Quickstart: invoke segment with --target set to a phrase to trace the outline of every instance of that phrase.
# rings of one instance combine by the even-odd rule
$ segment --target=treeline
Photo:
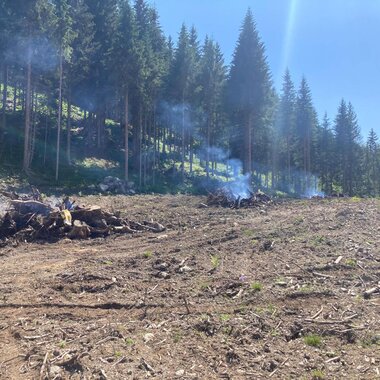
[[[326,115],[320,121],[313,105],[311,91],[305,78],[296,89],[288,70],[284,75],[283,85],[279,95],[273,85],[265,51],[250,9],[244,18],[231,65],[227,65],[217,42],[208,37],[200,42],[195,27],[182,26],[176,41],[164,35],[160,26],[157,11],[144,0],[135,0],[132,4],[127,0],[0,0],[0,51],[2,102],[0,123],[0,163],[21,165],[25,173],[39,172],[57,179],[74,169],[73,160],[89,156],[110,159],[120,163],[126,180],[133,179],[143,188],[169,177],[180,182],[193,178],[200,168],[207,179],[215,176],[223,166],[224,174],[238,174],[240,161],[243,173],[251,173],[253,184],[290,193],[305,194],[316,190],[374,196],[380,194],[380,152],[378,138],[372,129],[366,142],[362,142],[356,114],[352,105],[342,100],[334,120],[330,121]]]

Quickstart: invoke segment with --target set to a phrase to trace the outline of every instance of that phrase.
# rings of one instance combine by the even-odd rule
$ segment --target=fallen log
[[[84,208],[79,208],[75,210],[71,211],[72,218],[75,222],[75,220],[79,220],[83,221],[87,223],[91,223],[95,220],[99,220],[104,219],[105,216],[104,213],[100,207],[95,205],[96,206],[92,206]]]

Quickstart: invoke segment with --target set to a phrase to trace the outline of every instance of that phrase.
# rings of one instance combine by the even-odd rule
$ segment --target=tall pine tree
[[[235,50],[232,62],[228,84],[228,102],[230,105],[230,116],[236,130],[235,141],[235,154],[243,160],[243,171],[246,173],[252,173],[254,156],[253,148],[255,135],[262,126],[261,121],[271,101],[271,82],[269,70],[265,54],[265,48],[258,34],[251,10],[249,9],[246,14]]]

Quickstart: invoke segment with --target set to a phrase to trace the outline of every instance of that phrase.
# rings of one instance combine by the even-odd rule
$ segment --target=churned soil
[[[380,379],[380,200],[329,199],[286,201],[251,209],[234,209],[206,206],[205,196],[140,196],[77,197],[78,204],[97,205],[112,212],[118,210],[132,220],[153,220],[166,226],[166,232],[117,235],[89,240],[62,240],[56,243],[20,243],[0,249],[0,379],[7,379],[355,379]]]

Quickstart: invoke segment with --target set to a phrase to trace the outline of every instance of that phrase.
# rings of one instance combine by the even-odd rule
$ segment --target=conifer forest
[[[284,72],[282,88],[275,88],[267,60],[265,45],[256,26],[253,11],[248,10],[242,22],[232,61],[227,63],[218,42],[209,37],[199,40],[196,27],[183,24],[177,36],[164,36],[156,9],[145,0],[11,0],[1,0],[0,5],[0,66],[1,70],[0,147],[0,164],[2,168],[50,183],[73,184],[98,181],[108,173],[118,176],[142,191],[200,191],[239,175],[249,175],[251,187],[268,191],[301,196],[318,193],[375,196],[380,194],[380,153],[378,137],[373,129],[368,136],[362,136],[354,105],[344,98],[336,106],[336,115],[318,115],[313,105],[312,90],[307,81],[307,71],[300,83],[293,83],[291,66]]]

